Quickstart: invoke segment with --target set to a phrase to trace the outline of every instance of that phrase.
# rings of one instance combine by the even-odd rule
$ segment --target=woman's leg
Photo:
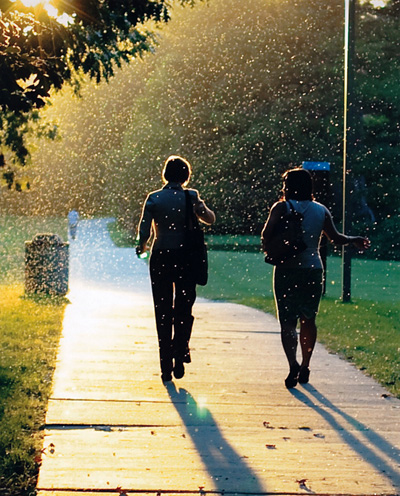
[[[287,321],[281,324],[281,337],[284,350],[289,363],[290,369],[289,373],[285,380],[285,384],[287,388],[292,388],[296,386],[298,381],[298,375],[300,370],[300,366],[297,361],[296,356],[298,339],[297,338],[297,330],[296,332],[297,319],[292,321]]]
[[[189,348],[189,342],[191,335],[194,318],[192,314],[192,308],[196,298],[196,285],[192,281],[183,279],[178,279],[175,283],[174,319],[174,338],[173,343],[175,358],[180,360],[184,360]]]
[[[310,363],[311,357],[315,346],[317,335],[317,329],[315,321],[315,317],[310,319],[308,319],[302,316],[300,319],[300,342],[302,353],[302,360],[301,367],[308,368]]]
[[[167,380],[170,378],[173,366],[172,341],[173,303],[173,282],[170,269],[168,271],[168,257],[158,254],[152,254],[150,261],[150,271],[156,323],[159,346],[160,363],[163,379]]]
[[[281,339],[284,350],[290,367],[297,362],[296,357],[298,340],[296,328],[297,324],[297,320],[281,322]]]

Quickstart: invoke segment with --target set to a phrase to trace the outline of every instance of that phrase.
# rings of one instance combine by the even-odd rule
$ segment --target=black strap
[[[193,230],[196,226],[195,218],[193,210],[193,205],[191,200],[189,191],[186,189],[184,190],[186,201],[186,219],[185,224],[186,222],[186,228],[189,230]]]
[[[288,205],[289,203],[289,208],[291,212],[292,213],[297,212],[295,208],[293,206],[290,200],[287,200]]]

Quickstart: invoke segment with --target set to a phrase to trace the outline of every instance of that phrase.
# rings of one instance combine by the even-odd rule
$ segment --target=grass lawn
[[[67,226],[64,220],[53,219],[0,217],[0,224],[0,384],[0,494],[21,495],[33,494],[40,461],[40,452],[42,445],[42,438],[39,428],[43,424],[51,385],[57,350],[61,332],[63,315],[67,300],[61,297],[55,298],[28,298],[24,296],[23,278],[24,274],[24,240],[31,240],[36,233],[51,232],[60,234],[66,240]]]
[[[327,292],[321,303],[320,312],[317,319],[319,334],[319,341],[323,343],[331,350],[338,353],[354,363],[373,377],[395,395],[400,398],[400,262],[391,262],[354,259],[352,265],[352,303],[343,304],[340,300],[341,292],[341,259],[337,257],[328,257]],[[210,274],[208,286],[198,288],[198,296],[218,300],[225,300],[244,304],[271,313],[275,313],[272,289],[272,267],[264,263],[262,254],[224,251],[209,251]]]

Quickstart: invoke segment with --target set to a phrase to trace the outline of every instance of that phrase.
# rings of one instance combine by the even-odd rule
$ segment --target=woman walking
[[[139,241],[136,254],[143,254],[147,249],[147,244],[153,231],[154,238],[151,250],[150,265],[150,274],[155,311],[156,325],[158,334],[161,375],[163,382],[172,380],[172,371],[176,379],[182,378],[185,372],[184,363],[191,362],[189,344],[194,318],[192,314],[192,307],[196,298],[196,283],[190,268],[189,259],[190,255],[185,248],[185,235],[187,219],[186,201],[187,195],[191,203],[190,207],[198,219],[207,224],[215,223],[215,213],[206,206],[196,190],[186,189],[191,173],[190,163],[184,158],[177,156],[170,156],[165,162],[162,177],[165,184],[163,188],[149,194],[145,202],[139,226]]]
[[[282,344],[289,364],[290,370],[285,382],[286,388],[293,388],[299,383],[308,383],[310,372],[309,366],[317,335],[316,318],[322,293],[323,268],[318,246],[323,232],[332,243],[339,245],[353,244],[358,250],[369,249],[370,243],[367,238],[356,236],[348,236],[338,232],[333,222],[331,214],[327,208],[313,199],[313,183],[311,174],[305,169],[297,168],[286,171],[283,177],[283,199],[272,206],[269,216],[262,232],[263,250],[267,251],[268,245],[273,237],[276,227],[282,218],[288,211],[288,204],[303,216],[302,223],[303,237],[306,247],[304,251],[291,257],[275,267],[273,285],[278,317],[280,323]],[[302,357],[301,365],[297,360],[297,350],[298,340],[296,328],[300,320],[300,342]]]

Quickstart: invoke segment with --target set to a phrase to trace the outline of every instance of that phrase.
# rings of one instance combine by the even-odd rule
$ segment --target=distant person
[[[154,303],[157,332],[158,333],[161,376],[164,382],[172,380],[172,371],[176,379],[182,378],[185,372],[184,363],[191,363],[189,344],[194,319],[192,309],[196,296],[196,284],[191,273],[185,248],[186,200],[185,187],[189,181],[191,173],[191,167],[188,161],[178,156],[170,156],[165,162],[162,177],[165,184],[163,188],[149,194],[145,202],[139,226],[139,240],[137,250],[138,257],[145,252],[152,232],[154,236],[150,260],[150,273]],[[194,214],[204,223],[211,224],[215,222],[215,213],[206,206],[196,190],[188,189]]]
[[[274,268],[274,293],[281,330],[282,343],[290,368],[289,374],[285,380],[286,388],[294,388],[298,382],[306,384],[309,380],[310,371],[309,367],[317,336],[316,317],[319,307],[322,291],[323,268],[318,246],[323,232],[331,242],[340,245],[352,244],[361,251],[369,248],[370,242],[366,237],[348,236],[338,232],[333,222],[331,214],[327,208],[313,199],[313,182],[311,174],[306,169],[296,168],[287,171],[283,176],[283,198],[272,206],[269,216],[262,232],[262,240],[264,251],[272,238],[276,226],[288,210],[287,204],[289,200],[294,209],[303,215],[302,225],[303,233],[303,239],[307,247],[304,251],[283,262]],[[298,319],[300,323],[300,343],[302,355],[301,365],[297,360],[297,351],[298,339],[296,330]]]
[[[75,240],[77,232],[78,222],[79,224],[79,214],[77,210],[73,209],[68,214],[69,231],[71,239]]]

